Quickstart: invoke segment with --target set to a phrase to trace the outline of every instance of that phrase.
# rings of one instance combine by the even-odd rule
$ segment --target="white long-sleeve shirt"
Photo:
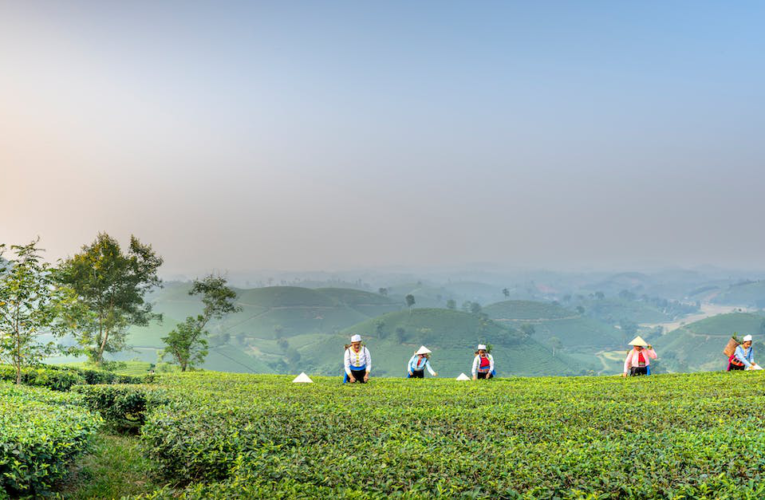
[[[432,376],[435,376],[435,373],[431,366],[427,357],[421,358],[416,354],[409,360],[408,366],[408,371],[421,371],[426,368]]]
[[[475,375],[479,372],[480,360],[481,356],[476,354],[472,367],[472,374]],[[488,373],[492,373],[494,370],[494,362],[492,354],[487,354],[487,358],[489,359],[489,368]]]
[[[371,360],[371,356],[368,349],[362,346],[358,352],[354,351],[352,347],[350,347],[345,351],[344,360],[345,371],[350,377],[351,373],[351,369],[358,371],[364,369],[367,373],[371,372],[371,368],[372,364]]]

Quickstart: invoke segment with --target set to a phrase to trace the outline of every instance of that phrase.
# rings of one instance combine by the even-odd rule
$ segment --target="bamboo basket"
[[[739,343],[734,339],[736,338],[731,337],[723,351],[726,357],[730,357],[734,354],[735,350],[739,345]]]

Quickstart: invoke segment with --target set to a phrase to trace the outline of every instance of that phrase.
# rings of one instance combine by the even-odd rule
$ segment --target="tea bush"
[[[92,384],[134,384],[147,383],[153,381],[154,377],[150,375],[143,377],[120,375],[104,371],[47,365],[35,367],[29,367],[22,369],[22,384],[31,386],[44,387],[59,391],[69,391],[73,385]],[[16,372],[14,367],[6,365],[0,365],[0,381],[16,382]]]
[[[507,379],[464,383],[448,380],[373,379],[369,385],[341,385],[337,378],[319,378],[311,385],[291,384],[286,377],[196,373],[164,378],[159,383],[176,395],[150,413],[141,436],[166,475],[179,483],[193,483],[185,493],[190,498],[237,496],[378,498],[400,495],[409,497],[460,496],[483,498],[623,498],[710,497],[756,498],[761,495],[765,462],[765,377],[757,372],[666,375],[625,379],[614,377]]]
[[[23,496],[45,494],[52,484],[64,475],[71,460],[86,447],[89,438],[101,424],[101,418],[83,409],[79,396],[67,393],[58,393],[43,389],[16,386],[0,381],[0,495]]]
[[[104,420],[112,425],[118,430],[124,432],[137,431],[144,423],[147,410],[168,402],[168,391],[154,386],[146,385],[92,385],[88,386],[75,386],[74,391],[82,395],[83,402],[91,411],[100,413]]]

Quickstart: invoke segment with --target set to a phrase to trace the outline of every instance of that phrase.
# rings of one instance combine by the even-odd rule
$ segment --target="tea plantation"
[[[81,401],[108,421],[139,422],[140,451],[152,462],[157,483],[167,486],[143,493],[142,498],[431,498],[765,498],[765,375],[755,372],[666,375],[628,379],[616,377],[539,378],[508,378],[477,382],[434,379],[417,380],[373,378],[368,385],[341,385],[339,377],[317,377],[314,384],[294,384],[285,376],[200,372],[162,375],[151,384],[77,386]],[[78,410],[83,429],[90,429],[96,418]],[[59,417],[56,412],[38,415],[36,422]],[[17,406],[28,400],[15,398]]]

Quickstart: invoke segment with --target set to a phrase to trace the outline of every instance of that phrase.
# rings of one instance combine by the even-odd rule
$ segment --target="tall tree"
[[[507,298],[508,298],[510,294],[508,288],[503,288],[502,292],[506,299]]]
[[[407,296],[406,294],[405,300],[410,313],[411,313],[411,308],[415,303],[415,298],[413,295],[409,294]]]
[[[55,322],[59,297],[52,284],[52,271],[49,264],[42,262],[40,255],[41,250],[37,248],[38,239],[29,244],[21,246],[14,245],[10,247],[16,256],[6,260],[2,257],[6,249],[6,245],[0,245],[0,357],[11,362],[16,372],[16,383],[21,384],[22,367],[36,363],[56,349],[53,342],[41,342],[40,335],[53,332],[58,337],[62,333]]]
[[[185,322],[180,324],[162,339],[167,346],[163,354],[171,356],[184,373],[188,368],[202,363],[207,354],[207,338],[209,334],[205,329],[210,320],[219,319],[227,314],[241,311],[241,307],[235,305],[237,295],[235,291],[227,287],[225,278],[211,274],[200,280],[195,280],[188,295],[202,295],[203,312],[195,317],[191,316],[186,318]]]
[[[135,236],[131,236],[129,248],[124,253],[117,240],[105,233],[100,233],[91,245],[83,246],[81,253],[65,260],[61,266],[59,281],[77,297],[79,305],[70,311],[70,321],[76,325],[76,337],[81,349],[94,363],[103,364],[104,352],[118,352],[125,349],[127,330],[131,325],[146,326],[151,320],[161,319],[161,315],[153,314],[151,304],[144,301],[145,294],[154,287],[162,286],[157,271],[163,262],[162,258],[156,255],[151,246],[142,244]]]

